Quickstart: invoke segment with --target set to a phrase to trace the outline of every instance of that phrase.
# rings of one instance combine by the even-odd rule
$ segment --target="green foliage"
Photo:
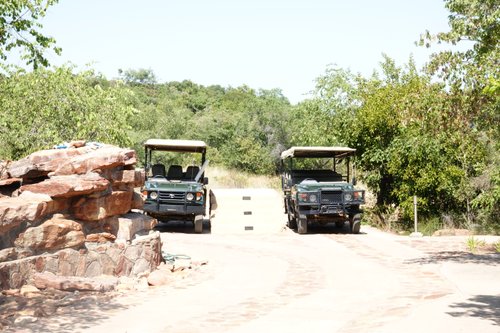
[[[237,88],[223,88],[219,86],[204,87],[189,81],[171,82],[165,84],[143,85],[132,84],[128,87],[134,92],[134,107],[139,110],[137,115],[133,118],[131,136],[137,150],[142,150],[142,142],[149,138],[194,139],[206,141],[209,146],[209,158],[213,164],[255,173],[270,174],[276,171],[281,151],[288,145],[288,133],[287,128],[289,113],[291,107],[288,101],[279,90],[261,90],[257,91],[245,86]]]
[[[128,90],[118,87],[103,88],[99,83],[99,79],[92,71],[76,74],[72,72],[71,68],[63,67],[52,70],[39,69],[28,74],[22,71],[13,72],[0,79],[0,140],[2,144],[0,150],[0,158],[18,159],[36,150],[49,148],[58,143],[76,139],[85,139],[89,141],[98,141],[125,146],[130,144],[127,131],[129,128],[128,121],[133,111],[128,102],[129,96]]]
[[[443,228],[443,224],[441,220],[437,217],[435,216],[418,222],[418,232],[420,232],[424,235],[431,236],[438,230],[442,229]]]
[[[3,61],[7,60],[8,53],[12,50],[19,49],[23,52],[23,57],[28,65],[32,65],[34,69],[41,66],[45,67],[48,66],[48,61],[43,54],[46,49],[52,48],[56,54],[60,54],[61,49],[55,46],[55,40],[42,34],[39,30],[43,26],[37,21],[45,15],[48,8],[59,0],[9,0],[7,1],[0,1],[0,59]]]
[[[392,211],[392,206],[400,210],[400,217],[409,226],[413,218],[413,196],[418,195],[419,216],[435,225],[444,216],[454,216],[454,224],[469,226],[478,224],[489,231],[499,229],[499,174],[498,149],[500,106],[498,56],[499,20],[499,6],[497,2],[486,0],[447,0],[446,5],[450,12],[450,31],[432,35],[427,32],[419,42],[428,46],[434,41],[456,43],[466,40],[474,41],[470,50],[457,52],[448,51],[433,55],[425,72],[419,72],[411,59],[406,66],[400,67],[391,59],[385,55],[379,71],[366,78],[338,68],[330,68],[318,79],[315,98],[298,107],[297,118],[307,119],[310,115],[321,124],[315,127],[309,121],[307,129],[293,131],[310,143],[340,143],[357,149],[358,157],[357,163],[361,170],[363,180],[376,195],[379,212]],[[377,214],[374,209],[373,220],[388,219],[390,214]]]
[[[137,70],[131,69],[125,70],[119,69],[118,72],[125,82],[129,84],[146,84],[151,85],[156,83],[156,77],[154,73],[151,69],[144,69],[142,68]]]
[[[412,60],[404,67],[399,67],[386,55],[381,65],[381,73],[375,72],[372,77],[366,78],[340,70],[330,70],[318,82],[316,100],[308,103],[314,106],[323,117],[330,117],[330,131],[327,135],[331,142],[338,142],[356,148],[359,156],[357,163],[362,170],[362,179],[376,195],[378,205],[395,205],[400,208],[403,221],[413,221],[413,196],[417,195],[419,199],[419,215],[429,220],[448,212],[461,212],[464,225],[476,224],[479,218],[493,220],[497,213],[492,210],[497,206],[494,177],[491,187],[477,186],[473,181],[492,168],[487,166],[495,154],[492,150],[494,129],[485,122],[478,126],[480,117],[489,111],[487,107],[482,110],[473,109],[474,100],[465,97],[458,91],[446,89],[446,85],[432,82],[430,75],[417,72]],[[309,133],[309,137],[321,137],[322,129],[315,133]],[[487,212],[488,217],[481,216],[486,212],[487,208],[491,210]]]
[[[500,17],[498,0],[445,0],[445,5],[450,11],[450,31],[433,34],[425,32],[419,43],[430,47],[434,42],[455,44],[471,42],[470,49],[463,51],[447,51],[434,54],[423,71],[419,71],[411,58],[403,67],[384,55],[380,68],[367,78],[340,68],[330,67],[317,79],[315,97],[293,107],[279,90],[256,90],[246,86],[236,87],[204,86],[188,81],[159,84],[152,69],[120,70],[122,80],[113,82],[89,72],[73,74],[71,69],[37,70],[32,73],[17,71],[0,77],[0,158],[19,158],[34,150],[49,147],[58,142],[79,138],[132,146],[139,152],[143,151],[142,143],[148,138],[197,139],[208,142],[211,164],[259,174],[276,174],[280,152],[293,145],[346,145],[357,149],[358,156],[356,162],[362,180],[377,196],[377,206],[365,215],[378,225],[411,227],[413,218],[413,196],[418,195],[419,216],[430,231],[439,225],[476,226],[488,231],[500,232],[500,127],[499,26]],[[56,0],[29,0],[0,3],[0,58],[4,60],[12,48],[24,48],[28,62],[35,67],[48,65],[41,52],[53,46],[54,41],[39,34],[37,21]]]
[[[497,253],[500,253],[500,241],[495,243],[494,244],[494,248]]]
[[[473,236],[471,236],[467,239],[466,244],[468,249],[473,253],[475,253],[479,248],[484,247],[486,246],[486,242],[483,240],[478,239]]]

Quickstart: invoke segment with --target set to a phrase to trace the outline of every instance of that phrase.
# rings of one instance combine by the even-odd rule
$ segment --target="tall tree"
[[[52,37],[46,36],[40,32],[42,26],[38,19],[45,17],[48,7],[58,2],[58,0],[2,0],[0,3],[0,59],[3,61],[7,60],[8,54],[11,50],[20,49],[23,59],[35,69],[41,66],[46,68],[49,64],[47,59],[44,55],[44,51],[49,48],[53,49],[56,54],[60,54],[61,49],[55,46],[55,41]]]
[[[462,150],[462,170],[469,178],[469,183],[462,187],[467,207],[467,216],[474,208],[479,209],[479,215],[483,215],[483,220],[496,221],[496,227],[500,229],[500,168],[500,160],[498,153],[500,146],[500,77],[500,3],[495,0],[445,0],[445,7],[450,10],[449,21],[450,30],[432,35],[428,32],[421,36],[420,43],[430,47],[432,42],[458,44],[469,46],[466,50],[440,52],[433,55],[427,68],[430,73],[442,78],[449,91],[449,107],[450,119],[456,127],[460,143],[473,139],[472,151],[462,144],[458,145],[457,149]],[[465,158],[478,147],[482,147],[488,153],[479,165],[468,163]]]

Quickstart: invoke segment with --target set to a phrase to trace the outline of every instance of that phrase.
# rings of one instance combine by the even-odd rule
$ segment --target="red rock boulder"
[[[60,214],[55,214],[55,215],[41,224],[40,226],[28,228],[24,233],[21,233],[15,241],[16,247],[27,248],[39,252],[43,252],[47,250],[55,250],[82,246],[85,241],[85,236],[82,230],[82,226],[77,222],[66,218]]]
[[[97,170],[109,169],[121,166],[129,166],[133,165],[137,162],[136,158],[136,154],[134,150],[120,148],[113,146],[105,146],[105,147],[94,150],[83,155],[74,156],[70,159],[65,159],[54,168],[53,175],[60,175],[83,174]]]
[[[55,198],[67,198],[75,196],[86,195],[96,192],[101,192],[107,190],[110,184],[108,180],[99,176],[98,174],[92,172],[82,175],[53,176],[48,179],[38,183],[21,186],[20,191],[29,191],[35,193],[43,193]]]
[[[32,222],[40,219],[63,208],[46,194],[39,194],[28,192],[24,192],[18,197],[9,197],[0,199],[0,235],[18,226],[24,222]]]
[[[73,213],[76,218],[87,221],[96,221],[116,215],[122,215],[127,213],[130,211],[131,207],[133,192],[125,191],[116,191],[106,196],[98,198],[87,198],[80,200],[73,209]]]

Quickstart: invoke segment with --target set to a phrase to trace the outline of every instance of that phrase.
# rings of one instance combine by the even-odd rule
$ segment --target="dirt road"
[[[192,275],[169,286],[153,288],[117,298],[97,310],[75,309],[74,318],[60,318],[47,327],[42,320],[36,326],[38,331],[68,332],[315,332],[500,332],[500,254],[471,255],[465,252],[465,239],[458,237],[424,238],[416,239],[388,234],[368,227],[362,227],[362,234],[352,235],[333,228],[313,229],[311,234],[301,236],[287,229],[279,234],[257,235],[224,235],[210,234],[162,233],[165,250],[171,253],[190,255],[194,260],[209,260],[208,264]]]

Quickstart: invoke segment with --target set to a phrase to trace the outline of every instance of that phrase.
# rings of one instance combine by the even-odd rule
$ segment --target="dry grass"
[[[212,188],[272,188],[277,190],[281,190],[281,184],[279,176],[271,176],[255,175],[242,172],[241,171],[231,170],[215,166],[209,166],[205,174],[209,179],[209,186]]]

